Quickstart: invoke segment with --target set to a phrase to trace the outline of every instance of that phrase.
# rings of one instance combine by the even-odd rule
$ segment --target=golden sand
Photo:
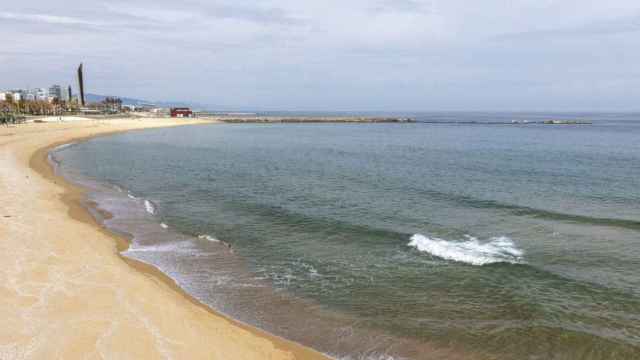
[[[198,123],[196,120],[154,119],[120,119],[104,121],[81,121],[23,125],[0,129],[0,359],[40,358],[45,359],[156,359],[327,359],[319,353],[226,318],[199,304],[153,267],[123,258],[119,253],[128,244],[100,227],[80,205],[83,192],[54,176],[47,160],[47,150],[55,145],[114,132]]]

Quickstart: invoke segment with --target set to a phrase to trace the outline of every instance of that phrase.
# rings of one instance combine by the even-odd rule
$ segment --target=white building
[[[61,100],[67,102],[70,100],[69,97],[69,93],[68,88],[65,88],[61,89]]]
[[[35,88],[27,90],[19,89],[0,91],[0,101],[13,100],[15,103],[22,100],[27,101],[33,101],[35,100],[52,102],[54,98],[60,100],[65,100],[68,96],[66,89],[63,90],[60,85],[53,85],[47,89],[45,88]]]
[[[52,85],[48,90],[48,97],[51,98],[56,98],[60,100],[62,100],[62,89],[60,85]]]
[[[45,101],[48,99],[49,94],[47,90],[43,88],[36,88],[38,89],[34,89],[36,96],[36,100]]]

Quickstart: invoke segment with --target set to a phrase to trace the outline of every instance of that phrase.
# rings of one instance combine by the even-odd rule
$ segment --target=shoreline
[[[66,216],[70,219],[91,226],[94,231],[112,240],[114,251],[109,255],[114,255],[132,271],[143,275],[147,280],[168,290],[165,295],[178,296],[185,300],[201,314],[203,322],[216,321],[226,330],[235,332],[242,331],[250,342],[245,343],[246,349],[228,348],[226,353],[213,345],[199,349],[198,353],[207,357],[219,358],[223,359],[235,356],[251,359],[260,359],[266,357],[274,359],[327,359],[326,355],[235,320],[217,312],[199,301],[185,291],[171,278],[153,266],[124,256],[120,253],[129,247],[129,240],[111,232],[98,222],[85,206],[86,196],[86,190],[69,182],[61,176],[56,174],[52,165],[49,161],[49,152],[56,147],[69,143],[84,141],[92,138],[112,135],[118,133],[160,127],[204,124],[215,123],[210,121],[183,121],[177,122],[166,119],[162,119],[163,124],[159,123],[148,126],[148,120],[124,120],[128,123],[141,123],[141,126],[131,125],[115,129],[88,131],[88,134],[68,134],[62,139],[42,144],[28,155],[28,168],[36,173],[52,186],[62,187],[58,199],[66,208]],[[75,124],[58,130],[73,130],[81,124]],[[255,342],[264,342],[257,354]],[[7,134],[0,134],[10,137],[15,136],[17,131]],[[33,127],[46,127],[42,124],[26,125]],[[203,342],[208,336],[202,335]],[[197,339],[195,343],[203,343]],[[6,145],[0,142],[0,146]],[[241,353],[246,350],[245,354]]]
[[[98,137],[115,135],[122,132],[107,133],[74,139],[67,143],[54,144],[38,150],[31,158],[30,167],[44,177],[51,179],[61,179],[67,192],[62,199],[69,207],[69,216],[76,220],[92,224],[108,236],[112,237],[116,243],[117,254],[123,261],[136,270],[146,274],[164,283],[194,304],[215,316],[222,317],[234,325],[255,333],[260,336],[283,343],[281,349],[286,350],[290,345],[304,347],[293,351],[295,359],[316,359],[314,356],[322,354],[310,354],[306,351],[316,352],[308,348],[234,319],[224,314],[220,313],[198,300],[186,291],[172,278],[153,265],[126,256],[121,254],[130,248],[131,240],[111,231],[90,213],[89,208],[93,209],[106,219],[114,217],[111,213],[97,207],[95,203],[86,201],[87,190],[81,186],[70,182],[61,175],[57,175],[49,161],[49,153],[58,147],[73,144],[81,143]],[[317,359],[325,359],[324,356]]]

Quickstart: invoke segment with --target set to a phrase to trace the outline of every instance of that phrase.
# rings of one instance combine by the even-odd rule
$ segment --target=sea
[[[440,359],[640,359],[640,114],[605,113],[402,113],[418,122],[398,124],[212,124],[128,132],[61,146],[50,153],[58,173],[88,189],[87,207],[108,229],[131,240],[131,247],[122,255],[156,266],[187,292],[213,310],[343,360]],[[533,123],[546,120],[589,122],[582,125],[546,125]],[[112,217],[100,217],[106,210]]]

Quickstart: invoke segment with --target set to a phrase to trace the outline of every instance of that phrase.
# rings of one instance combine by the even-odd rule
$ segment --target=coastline
[[[49,151],[59,145],[122,132],[148,128],[211,123],[212,121],[156,119],[128,120],[25,125],[0,132],[1,161],[10,165],[7,179],[0,180],[8,201],[1,208],[0,239],[19,257],[18,265],[3,271],[2,278],[10,285],[1,290],[0,313],[7,313],[12,332],[0,331],[0,352],[15,355],[10,357],[35,357],[54,353],[73,358],[95,353],[102,355],[115,354],[120,358],[145,357],[276,359],[327,359],[323,354],[239,322],[217,313],[185,292],[170,278],[154,267],[119,255],[130,246],[127,240],[110,232],[97,222],[81,202],[85,199],[85,191],[57,176],[48,160]],[[54,258],[30,259],[28,254],[21,254],[18,242],[29,248],[31,238],[41,243],[55,242]],[[45,218],[35,228],[32,217],[11,215],[20,212],[15,200],[26,201],[20,194],[33,190],[37,188],[31,196],[38,205],[28,204],[29,212]],[[65,255],[71,255],[76,250],[86,250],[87,241],[97,263],[86,262],[93,259],[67,256],[68,260],[88,272],[84,274],[73,271],[65,275]],[[68,292],[75,293],[69,285],[86,276],[91,278],[80,282],[83,291],[56,305],[57,298],[41,295],[61,287]],[[95,313],[101,309],[122,307],[123,300],[136,303],[133,316],[127,311],[117,319],[111,319],[125,312],[111,309],[106,313]],[[106,285],[95,280],[105,276],[115,288],[100,296]],[[23,267],[23,259],[28,266],[37,268],[36,280]],[[34,313],[39,313],[37,324],[24,320]],[[134,338],[146,338],[147,342],[131,344],[128,340]],[[22,287],[39,289],[25,296]],[[55,235],[68,235],[71,239],[56,239]],[[38,251],[39,247],[34,244],[26,252]],[[23,335],[19,340],[12,337],[11,332]],[[11,261],[12,252],[5,252],[6,260]],[[55,269],[48,265],[49,261],[55,261]],[[17,184],[23,176],[27,183]],[[100,309],[93,309],[96,300]]]

